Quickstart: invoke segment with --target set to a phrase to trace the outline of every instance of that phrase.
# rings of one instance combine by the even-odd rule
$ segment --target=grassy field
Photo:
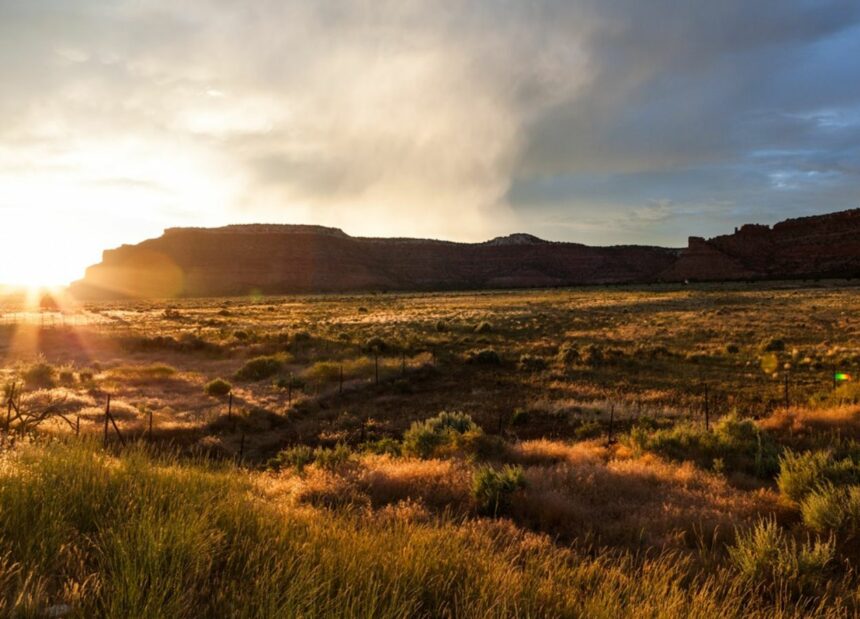
[[[854,616],[860,608],[860,392],[860,370],[860,290],[849,282],[834,282],[403,295],[378,295],[117,302],[40,310],[10,299],[0,305],[3,458],[0,464],[0,614],[13,616],[202,617],[366,616],[381,617],[645,617]]]

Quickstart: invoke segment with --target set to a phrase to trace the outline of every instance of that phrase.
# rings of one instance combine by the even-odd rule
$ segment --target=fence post
[[[228,420],[232,420],[232,412],[233,396],[232,392],[229,393],[228,404]]]
[[[75,433],[76,437],[79,437],[80,431],[80,415],[76,415]]]
[[[613,403],[610,407],[610,416],[608,432],[608,442],[609,444],[613,443],[614,425],[614,412],[615,404]]]
[[[104,418],[103,431],[103,440],[104,446],[106,449],[108,442],[108,418],[110,414],[110,405],[111,397],[108,393]]]

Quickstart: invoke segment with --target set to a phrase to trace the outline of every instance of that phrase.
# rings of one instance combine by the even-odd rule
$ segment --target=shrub
[[[723,468],[728,471],[738,471],[764,478],[772,477],[778,470],[778,446],[770,436],[759,429],[754,422],[729,415],[715,424],[712,433],[700,426],[680,425],[652,432],[640,427],[634,428],[630,440],[640,449],[655,452],[675,460],[691,460],[705,468],[713,468],[715,461],[719,459]]]
[[[558,362],[564,365],[570,365],[578,363],[580,360],[580,353],[578,349],[574,344],[566,343],[560,347],[557,357]]]
[[[30,366],[24,371],[22,376],[26,384],[31,387],[36,387],[45,388],[55,386],[56,370],[52,365],[42,361],[34,364]]]
[[[277,470],[285,468],[294,468],[298,473],[302,473],[307,465],[313,463],[314,459],[314,451],[309,447],[305,445],[297,445],[281,451],[274,458],[269,461],[269,466]]]
[[[518,364],[519,369],[526,371],[540,371],[546,369],[548,365],[546,360],[544,358],[525,354],[520,357]]]
[[[481,350],[467,352],[466,361],[467,363],[481,365],[501,365],[501,359],[498,353],[492,349],[483,349]]]
[[[788,536],[780,529],[773,519],[758,522],[750,531],[739,534],[734,546],[729,548],[729,555],[732,563],[743,579],[752,584],[763,586],[772,590],[787,588],[797,593],[807,593],[813,591],[825,581],[827,576],[824,571],[834,559],[835,551],[833,542],[819,540],[798,544],[795,539]]]
[[[268,378],[280,372],[283,366],[282,360],[276,356],[259,356],[248,361],[236,372],[236,378],[240,380],[257,381]]]
[[[374,441],[365,443],[360,446],[363,450],[373,454],[382,455],[400,456],[402,452],[402,448],[400,443],[392,438],[387,437]]]
[[[492,326],[489,322],[483,321],[475,327],[474,332],[478,334],[483,334],[491,332],[493,330]]]
[[[58,378],[60,383],[66,385],[72,385],[75,381],[75,373],[71,369],[65,368],[67,369],[60,370],[58,374]]]
[[[317,447],[313,452],[314,463],[321,468],[332,471],[342,467],[352,459],[352,451],[348,446],[342,443],[338,443],[334,448]]]
[[[580,356],[580,360],[584,365],[593,366],[598,366],[604,363],[606,359],[603,351],[600,346],[593,344],[588,344],[583,350]]]
[[[220,396],[227,396],[232,390],[232,384],[221,378],[216,378],[205,385],[205,391],[208,395],[217,397]]]
[[[469,415],[457,412],[441,412],[440,414],[427,420],[414,422],[404,435],[403,444],[404,452],[423,458],[431,458],[439,447],[446,445],[451,445],[458,434],[461,435],[467,432],[478,430],[478,428]]]
[[[446,322],[444,320],[440,320],[436,322],[435,326],[435,330],[438,332],[444,332],[448,330],[448,326]]]
[[[830,532],[842,534],[853,538],[860,529],[860,486],[845,487],[841,488],[830,484],[826,484],[813,491],[802,500],[801,509],[804,524],[814,530],[821,533]]]
[[[827,484],[842,485],[856,484],[860,483],[860,466],[850,458],[836,459],[830,451],[819,451],[799,453],[788,451],[779,459],[779,475],[777,481],[780,492],[792,500],[800,503],[806,496]]]
[[[740,350],[738,345],[736,344],[731,343],[727,345],[726,346],[726,353],[731,354],[735,354],[739,353]]]
[[[366,341],[364,347],[365,351],[371,352],[378,353],[386,351],[388,349],[388,345],[384,339],[378,336],[373,336]]]
[[[472,495],[476,502],[478,511],[481,515],[496,516],[503,515],[509,510],[512,496],[519,489],[525,486],[525,479],[522,467],[505,465],[502,469],[498,470],[491,467],[482,467],[475,472],[472,485]]]
[[[762,350],[765,352],[780,352],[785,350],[785,343],[782,339],[778,338],[771,338],[762,342]]]

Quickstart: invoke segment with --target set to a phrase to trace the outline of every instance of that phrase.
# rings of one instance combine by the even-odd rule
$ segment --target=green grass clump
[[[248,360],[236,373],[237,380],[252,381],[259,381],[271,377],[280,372],[283,368],[283,360],[277,356],[261,356]]]
[[[221,378],[217,378],[207,383],[204,389],[207,395],[216,397],[228,395],[232,390],[232,384]]]
[[[672,459],[681,461],[690,460],[705,468],[713,468],[717,460],[720,467],[729,472],[741,472],[763,478],[772,477],[778,470],[778,446],[769,435],[761,431],[753,421],[730,415],[715,424],[712,431],[706,431],[701,425],[681,424],[669,428],[652,431],[642,428],[635,428],[630,437],[635,446],[643,450],[651,451]]]
[[[772,591],[789,591],[795,595],[804,595],[819,590],[828,577],[826,570],[835,559],[835,548],[833,542],[818,540],[799,543],[783,531],[774,520],[765,520],[760,522],[749,531],[740,533],[734,546],[729,549],[730,559],[740,574],[742,579],[751,584]]]
[[[295,446],[282,450],[274,458],[269,461],[269,467],[277,470],[289,468],[293,468],[298,473],[303,473],[305,468],[314,461],[314,450],[305,445],[295,445]]]
[[[525,479],[522,467],[516,466],[505,466],[500,469],[489,467],[482,467],[475,472],[472,485],[472,494],[480,514],[496,517],[505,514],[509,510],[512,496],[519,489],[525,487]]]
[[[452,445],[459,435],[480,430],[469,415],[458,412],[443,412],[436,416],[423,421],[414,422],[406,432],[403,439],[403,452],[423,458],[431,458],[441,447]]]
[[[779,462],[779,475],[777,481],[781,493],[796,502],[800,502],[808,495],[827,484],[838,486],[860,484],[860,464],[854,459],[849,457],[841,458],[836,458],[831,451],[819,450],[800,453],[788,451],[783,454]]]
[[[838,487],[831,484],[826,484],[809,493],[801,502],[801,511],[804,523],[808,527],[820,533],[833,532],[849,538],[854,538],[860,530],[860,486]]]

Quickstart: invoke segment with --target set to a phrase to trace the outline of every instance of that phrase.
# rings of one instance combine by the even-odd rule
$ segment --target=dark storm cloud
[[[0,206],[33,189],[16,185],[24,168],[48,182],[62,171],[64,181],[85,187],[116,186],[110,179],[135,178],[141,207],[157,200],[158,213],[198,213],[201,221],[277,219],[340,225],[352,232],[478,239],[518,229],[578,241],[682,244],[688,234],[718,234],[746,221],[770,222],[789,216],[860,206],[860,4],[853,0],[649,0],[421,2],[368,0],[301,2],[203,0],[171,1],[0,0],[0,115],[0,162],[6,171],[6,192],[0,173]]]

